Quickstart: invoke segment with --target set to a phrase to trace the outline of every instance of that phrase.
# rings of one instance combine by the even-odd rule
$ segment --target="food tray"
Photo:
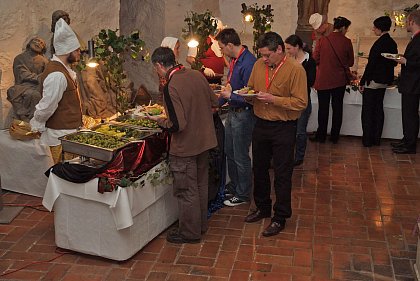
[[[84,134],[92,134],[99,135],[103,137],[110,137],[105,135],[98,133],[90,131],[79,131],[59,138],[61,141],[63,151],[95,159],[109,162],[108,161],[112,160],[112,159],[115,154],[117,150],[125,146],[129,141],[120,137],[119,139],[125,143],[122,145],[111,149],[109,148],[103,148],[98,146],[87,144],[81,143],[71,140],[71,139],[77,135]]]
[[[92,128],[92,131],[94,131],[98,133],[108,135],[107,133],[103,131],[99,131],[102,127],[106,126],[110,126],[119,127],[119,130],[122,130],[127,134],[121,137],[124,138],[130,141],[135,141],[142,140],[161,131],[160,129],[155,130],[151,130],[141,129],[127,125],[123,123],[121,124],[116,124],[104,123],[99,125]]]
[[[143,120],[147,118],[145,118],[140,116],[132,115],[122,115],[124,116],[120,116],[113,120],[110,120],[109,123],[111,124],[120,125],[136,129],[145,130],[152,130],[155,132],[161,132],[161,130],[159,127],[155,128],[138,125],[127,123],[125,122],[131,119],[132,120]]]

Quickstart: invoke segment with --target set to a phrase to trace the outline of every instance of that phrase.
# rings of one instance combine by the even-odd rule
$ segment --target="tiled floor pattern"
[[[367,148],[361,147],[360,138],[343,137],[337,145],[308,143],[308,150],[304,165],[295,169],[293,180],[293,215],[283,232],[275,237],[265,238],[259,234],[270,221],[248,224],[242,222],[252,206],[248,205],[222,209],[211,217],[209,230],[200,244],[178,245],[166,243],[164,232],[128,261],[118,262],[77,253],[66,254],[56,259],[62,249],[57,249],[54,242],[53,214],[26,207],[10,225],[0,225],[0,273],[12,271],[35,261],[53,261],[34,264],[24,269],[8,275],[0,276],[0,280],[144,280],[197,281],[258,280],[271,281],[384,280],[415,280],[413,272],[417,237],[412,235],[414,224],[420,213],[420,155],[395,155],[390,151],[389,141],[384,141],[381,147]],[[5,203],[40,205],[42,199],[8,192],[2,197]]]

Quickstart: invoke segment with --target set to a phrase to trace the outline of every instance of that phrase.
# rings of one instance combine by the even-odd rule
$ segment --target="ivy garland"
[[[191,67],[194,69],[200,70],[202,66],[200,59],[205,57],[205,53],[208,49],[210,47],[207,43],[207,39],[209,35],[214,35],[217,29],[217,21],[215,21],[212,14],[208,9],[203,13],[197,13],[192,11],[188,12],[184,20],[187,26],[182,29],[182,36],[185,40],[189,40],[194,34],[195,39],[199,42],[197,54],[195,62]],[[190,33],[190,29],[191,30],[193,34]]]
[[[271,24],[273,21],[273,10],[270,5],[264,5],[260,8],[257,3],[247,6],[243,3],[241,12],[244,16],[248,14],[252,15],[253,29],[254,29],[253,33],[253,37],[254,41],[253,48],[254,53],[257,57],[261,57],[256,46],[257,41],[260,36],[266,32],[271,31]]]

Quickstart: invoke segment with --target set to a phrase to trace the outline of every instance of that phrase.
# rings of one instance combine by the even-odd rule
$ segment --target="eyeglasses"
[[[260,55],[264,58],[268,58],[267,59],[274,53],[276,52],[271,51],[270,53],[266,54],[262,54]]]

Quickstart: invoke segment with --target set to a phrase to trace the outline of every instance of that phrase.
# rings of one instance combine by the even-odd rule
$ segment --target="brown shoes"
[[[280,233],[285,227],[285,221],[281,223],[277,222],[271,222],[269,226],[262,232],[262,234],[264,237],[268,237],[276,235]]]
[[[270,213],[262,213],[258,208],[257,210],[248,215],[245,219],[245,222],[250,223],[256,222],[264,218],[272,217]]]

